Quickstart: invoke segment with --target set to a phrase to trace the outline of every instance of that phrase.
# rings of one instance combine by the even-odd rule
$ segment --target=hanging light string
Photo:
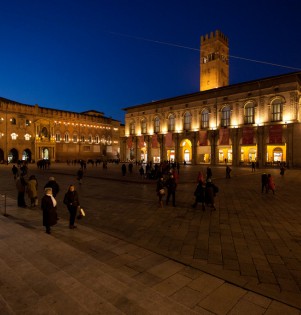
[[[172,43],[168,42],[155,40],[136,36],[120,33],[108,31],[107,33],[124,37],[132,38],[137,40],[141,40],[155,43],[180,48],[196,51],[200,52],[200,49],[182,45]],[[229,55],[229,58],[239,59],[242,60],[257,63],[268,65],[272,66],[285,68],[294,70],[299,71],[301,71],[301,68],[294,67],[290,66],[273,63],[270,62],[257,60],[248,58],[231,55]]]

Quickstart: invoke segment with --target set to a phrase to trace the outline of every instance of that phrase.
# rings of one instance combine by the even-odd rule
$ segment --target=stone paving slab
[[[97,178],[101,179],[103,174],[87,171],[83,187],[79,187],[81,196],[94,197],[96,201],[89,201],[95,209],[101,202],[101,211],[91,212],[91,217],[101,223],[96,229],[107,234],[107,242],[102,239],[101,244],[88,234],[72,237],[59,229],[56,237],[64,242],[76,244],[81,251],[87,252],[95,258],[110,263],[132,277],[152,286],[158,285],[158,281],[165,281],[157,287],[164,293],[170,286],[171,296],[178,296],[178,292],[183,292],[184,296],[189,290],[197,291],[186,285],[173,291],[176,285],[173,278],[169,281],[148,272],[148,268],[143,269],[143,265],[135,261],[135,255],[121,249],[124,243],[129,242],[142,247],[143,251],[150,252],[164,259],[171,259],[178,263],[191,266],[196,269],[218,277],[222,280],[239,286],[244,290],[250,290],[266,296],[270,302],[275,299],[300,308],[300,224],[300,214],[297,210],[299,202],[297,186],[300,182],[300,171],[296,170],[286,174],[284,178],[276,178],[277,191],[275,195],[260,193],[260,173],[251,174],[245,170],[233,170],[235,175],[230,181],[226,181],[223,175],[223,169],[214,170],[214,179],[221,189],[217,199],[218,210],[212,213],[208,208],[204,213],[199,209],[191,209],[195,169],[182,175],[178,191],[181,195],[176,208],[171,207],[157,208],[156,198],[154,194],[154,184],[129,176],[122,183],[117,167],[116,172],[112,171],[110,184],[104,185],[102,180],[97,182]],[[59,168],[55,170],[56,176],[72,174],[76,170]],[[118,187],[118,198],[112,199],[109,188]],[[242,297],[235,305],[233,309],[240,303],[241,309],[250,302]],[[30,218],[29,223],[23,222],[23,226],[41,223]],[[88,216],[84,224],[94,226]],[[236,185],[243,185],[244,189],[235,189]],[[201,307],[198,302],[193,310]],[[111,250],[114,246],[116,242],[115,253]],[[89,251],[84,249],[88,243]],[[119,241],[113,241],[115,235]],[[271,170],[276,175],[277,170]],[[184,280],[180,277],[175,279]]]

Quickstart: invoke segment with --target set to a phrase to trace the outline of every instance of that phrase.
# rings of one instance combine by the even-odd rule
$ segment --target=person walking
[[[36,178],[35,175],[31,175],[27,183],[27,193],[30,200],[30,207],[32,207],[32,208],[38,205],[38,183]]]
[[[165,194],[165,191],[164,186],[165,188],[164,179],[162,175],[157,182],[157,185],[156,189],[157,195],[159,199],[158,201],[159,203],[159,207],[163,208],[163,200],[162,200]]]
[[[212,182],[211,178],[210,178],[206,181],[205,192],[205,201],[206,205],[212,205],[210,206],[214,209],[212,210],[216,210],[215,203],[215,197],[218,190],[217,186],[215,186]]]
[[[230,166],[227,165],[226,168],[226,179],[230,179],[231,178],[231,174],[232,168],[231,170]]]
[[[269,190],[272,190],[273,194],[275,194],[275,185],[274,180],[271,174],[268,174],[268,191],[266,192],[269,192]]]
[[[17,203],[18,207],[26,208],[27,206],[25,200],[25,196],[26,184],[27,184],[25,180],[23,175],[21,173],[21,175],[17,177],[16,181],[17,193],[18,191]]]
[[[202,205],[202,210],[205,211],[205,186],[203,182],[204,181],[199,181],[199,183],[197,185],[195,192],[194,191],[195,200],[194,204],[191,206],[194,208],[196,208],[198,203],[201,203]]]
[[[70,185],[64,197],[64,204],[66,205],[70,215],[69,220],[69,228],[72,229],[76,228],[76,226],[74,225],[78,207],[80,206],[78,193],[77,192],[74,185]]]
[[[57,222],[57,214],[56,209],[57,203],[55,199],[52,194],[52,189],[48,186],[45,190],[45,194],[41,200],[41,208],[43,212],[43,226],[45,226],[47,234],[51,234],[51,226],[55,225]]]
[[[172,198],[172,202],[174,208],[176,206],[175,201],[175,196],[177,184],[174,178],[173,174],[170,174],[170,176],[166,182],[167,192],[166,205],[168,205],[170,198],[171,196]]]
[[[77,172],[77,179],[80,186],[82,184],[83,174],[83,168],[81,167]]]
[[[256,163],[254,161],[252,162],[251,163],[252,172],[255,172],[256,168]]]
[[[122,171],[122,175],[125,176],[126,174],[126,165],[124,164],[122,164],[121,171]]]
[[[262,194],[264,191],[264,189],[267,194],[268,192],[268,175],[265,173],[264,172],[261,176],[261,190]]]
[[[14,165],[13,164],[12,171],[13,174],[15,181],[17,177],[19,172],[18,168]]]
[[[207,180],[212,178],[212,171],[211,167],[208,166],[207,168],[206,177],[206,182]]]
[[[60,190],[59,184],[56,181],[54,177],[49,177],[49,180],[44,187],[44,189],[48,187],[51,188],[52,188],[52,194],[55,199]]]

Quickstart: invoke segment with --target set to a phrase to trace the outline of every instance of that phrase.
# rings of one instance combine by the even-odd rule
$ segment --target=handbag
[[[77,208],[78,213],[77,218],[77,219],[81,219],[81,218],[86,216],[84,209],[79,206]]]
[[[160,195],[164,195],[165,193],[165,192],[164,188],[163,188],[159,190]]]

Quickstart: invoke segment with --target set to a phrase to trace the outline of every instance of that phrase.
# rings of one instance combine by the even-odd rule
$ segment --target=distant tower
[[[200,91],[202,91],[220,87],[229,85],[229,53],[228,38],[218,30],[216,30],[215,33],[211,32],[209,37],[207,33],[205,36],[201,36],[201,44],[200,49],[201,53],[200,60]]]

